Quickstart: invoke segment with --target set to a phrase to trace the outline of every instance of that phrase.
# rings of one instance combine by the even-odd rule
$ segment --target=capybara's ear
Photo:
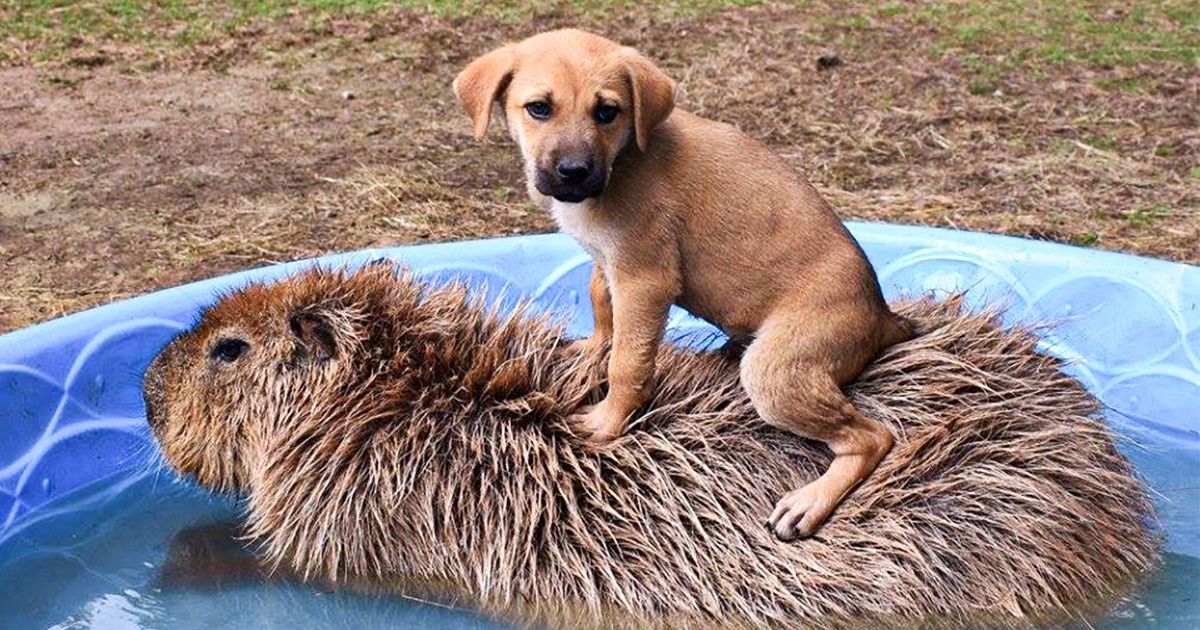
[[[625,67],[633,99],[633,110],[635,141],[640,151],[646,151],[652,131],[669,116],[674,107],[675,97],[675,83],[649,60],[633,49],[626,49]]]
[[[333,326],[326,316],[318,312],[310,310],[302,310],[293,314],[290,320],[291,332],[308,357],[318,361],[326,361],[336,356],[337,352],[337,342]]]
[[[508,45],[492,51],[474,60],[458,74],[453,83],[453,90],[472,120],[475,138],[480,139],[484,137],[490,120],[493,103],[501,97],[512,76],[515,63],[515,56],[512,45]]]

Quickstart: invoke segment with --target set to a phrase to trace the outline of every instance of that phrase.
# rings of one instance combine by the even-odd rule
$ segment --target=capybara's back
[[[599,396],[598,357],[581,357],[546,318],[496,313],[458,287],[428,289],[386,264],[352,273],[318,270],[228,296],[159,356],[146,376],[151,425],[170,463],[203,484],[246,494],[249,525],[267,558],[310,578],[387,591],[415,581],[451,584],[486,609],[526,621],[579,625],[848,624],[852,622],[975,625],[1054,620],[1109,605],[1157,561],[1158,541],[1147,526],[1153,512],[1146,493],[1100,417],[1097,401],[1041,352],[1030,332],[1003,329],[995,316],[963,313],[957,300],[903,303],[897,312],[917,323],[925,334],[885,351],[848,390],[857,409],[893,430],[897,446],[812,540],[780,543],[761,519],[781,493],[816,477],[831,458],[825,448],[771,428],[759,420],[739,384],[737,364],[716,354],[664,348],[653,398],[635,417],[629,434],[598,450],[576,437],[564,419],[582,400]]]

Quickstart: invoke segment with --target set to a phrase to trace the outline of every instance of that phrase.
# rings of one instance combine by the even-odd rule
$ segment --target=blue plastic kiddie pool
[[[160,465],[143,416],[141,374],[154,354],[221,293],[249,282],[277,278],[314,264],[356,266],[385,257],[403,262],[434,283],[456,277],[510,301],[522,296],[568,317],[572,334],[586,334],[592,323],[587,288],[590,261],[569,238],[556,234],[364,251],[252,270],[142,296],[0,336],[0,628],[158,627],[355,627],[427,624],[436,627],[484,627],[496,625],[468,610],[411,600],[331,593],[311,585],[264,582],[173,588],[162,587],[163,562],[181,531],[237,516],[236,505],[180,482]],[[1200,268],[1186,265],[1020,239],[937,229],[852,223],[890,299],[965,290],[972,306],[1005,303],[1009,322],[1044,324],[1044,349],[1071,361],[1073,373],[1107,405],[1110,424],[1127,439],[1121,446],[1155,490],[1168,555],[1162,574],[1099,626],[1200,628],[1200,377]],[[674,337],[696,339],[705,325],[677,311],[671,319]]]

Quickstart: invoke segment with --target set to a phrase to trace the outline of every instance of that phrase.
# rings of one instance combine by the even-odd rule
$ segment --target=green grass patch
[[[878,8],[877,13],[882,17],[891,17],[905,13],[908,11],[908,7],[899,3],[889,3]]]
[[[1162,205],[1156,205],[1144,208],[1135,208],[1130,212],[1126,214],[1126,219],[1129,224],[1136,227],[1150,227],[1156,224],[1161,218],[1169,213],[1169,208]]]
[[[451,17],[476,16],[513,21],[551,10],[575,16],[602,18],[633,9],[663,19],[697,16],[730,7],[756,4],[761,0],[668,0],[647,5],[633,0],[501,0],[497,2],[478,0],[176,0],[6,0],[0,3],[0,58],[19,59],[31,48],[37,60],[61,59],[88,42],[123,42],[154,49],[188,46],[217,39],[250,24],[301,14],[317,25],[332,17],[359,16],[400,7]],[[815,21],[825,20],[831,27],[860,32],[886,23],[935,32],[934,53],[970,53],[1003,58],[1001,70],[1031,60],[1057,64],[1132,65],[1146,61],[1171,60],[1200,63],[1200,4],[1194,0],[1162,0],[1152,3],[1081,0],[1003,0],[943,3],[871,2],[859,0],[849,2],[849,10],[805,12]],[[808,0],[790,0],[793,5],[806,5]]]
[[[57,74],[50,74],[41,78],[43,80],[52,85],[53,85],[65,88],[73,88],[83,81],[85,77],[79,76],[74,76],[74,77]]]
[[[969,84],[968,89],[970,94],[978,96],[984,96],[994,94],[997,88],[992,83],[985,81],[974,81]]]
[[[1104,77],[1098,78],[1094,81],[1095,85],[1101,89],[1108,91],[1117,91],[1134,93],[1143,92],[1152,88],[1152,82],[1149,78],[1142,76],[1134,76],[1130,77]]]
[[[905,9],[888,14],[876,9],[876,15],[889,15],[915,26],[932,29],[936,34],[935,52],[963,51],[984,54],[1016,55],[1056,64],[1075,62],[1101,66],[1130,65],[1150,61],[1170,60],[1196,63],[1200,58],[1200,4],[1194,0],[1162,0],[1152,3],[1122,3],[1107,1],[1065,0],[994,0],[987,1],[906,5]]]
[[[1055,138],[1050,141],[1049,146],[1050,151],[1061,156],[1069,155],[1075,152],[1077,148],[1076,143],[1072,140],[1064,138]]]
[[[1082,140],[1083,143],[1096,149],[1112,152],[1116,149],[1116,144],[1114,139],[1108,137],[1095,135],[1089,135]]]
[[[291,16],[302,16],[313,29],[333,18],[368,15],[375,12],[404,8],[452,17],[477,16],[510,21],[526,18],[539,12],[557,10],[584,16],[605,16],[638,6],[634,0],[586,0],[582,2],[539,0],[502,0],[495,2],[479,0],[233,0],[226,2],[211,0],[103,0],[92,2],[64,0],[8,0],[0,3],[0,59],[19,59],[21,50],[34,50],[33,59],[39,61],[69,59],[72,52],[89,43],[112,43],[135,44],[148,50],[182,48],[218,39],[256,22],[267,22]],[[729,7],[757,4],[760,0],[669,0],[652,5],[651,15],[665,19],[695,16]]]

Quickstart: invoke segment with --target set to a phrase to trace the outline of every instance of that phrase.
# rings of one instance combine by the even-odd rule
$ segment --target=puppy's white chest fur
[[[598,210],[595,200],[588,199],[578,203],[573,203],[551,200],[550,211],[551,215],[562,230],[580,242],[593,258],[602,261],[606,258],[605,254],[615,247],[617,240],[610,226],[597,214]]]
[[[551,215],[562,230],[578,239],[589,233],[593,228],[593,222],[592,213],[593,201],[589,199],[576,203],[565,202],[551,199],[550,210]]]

